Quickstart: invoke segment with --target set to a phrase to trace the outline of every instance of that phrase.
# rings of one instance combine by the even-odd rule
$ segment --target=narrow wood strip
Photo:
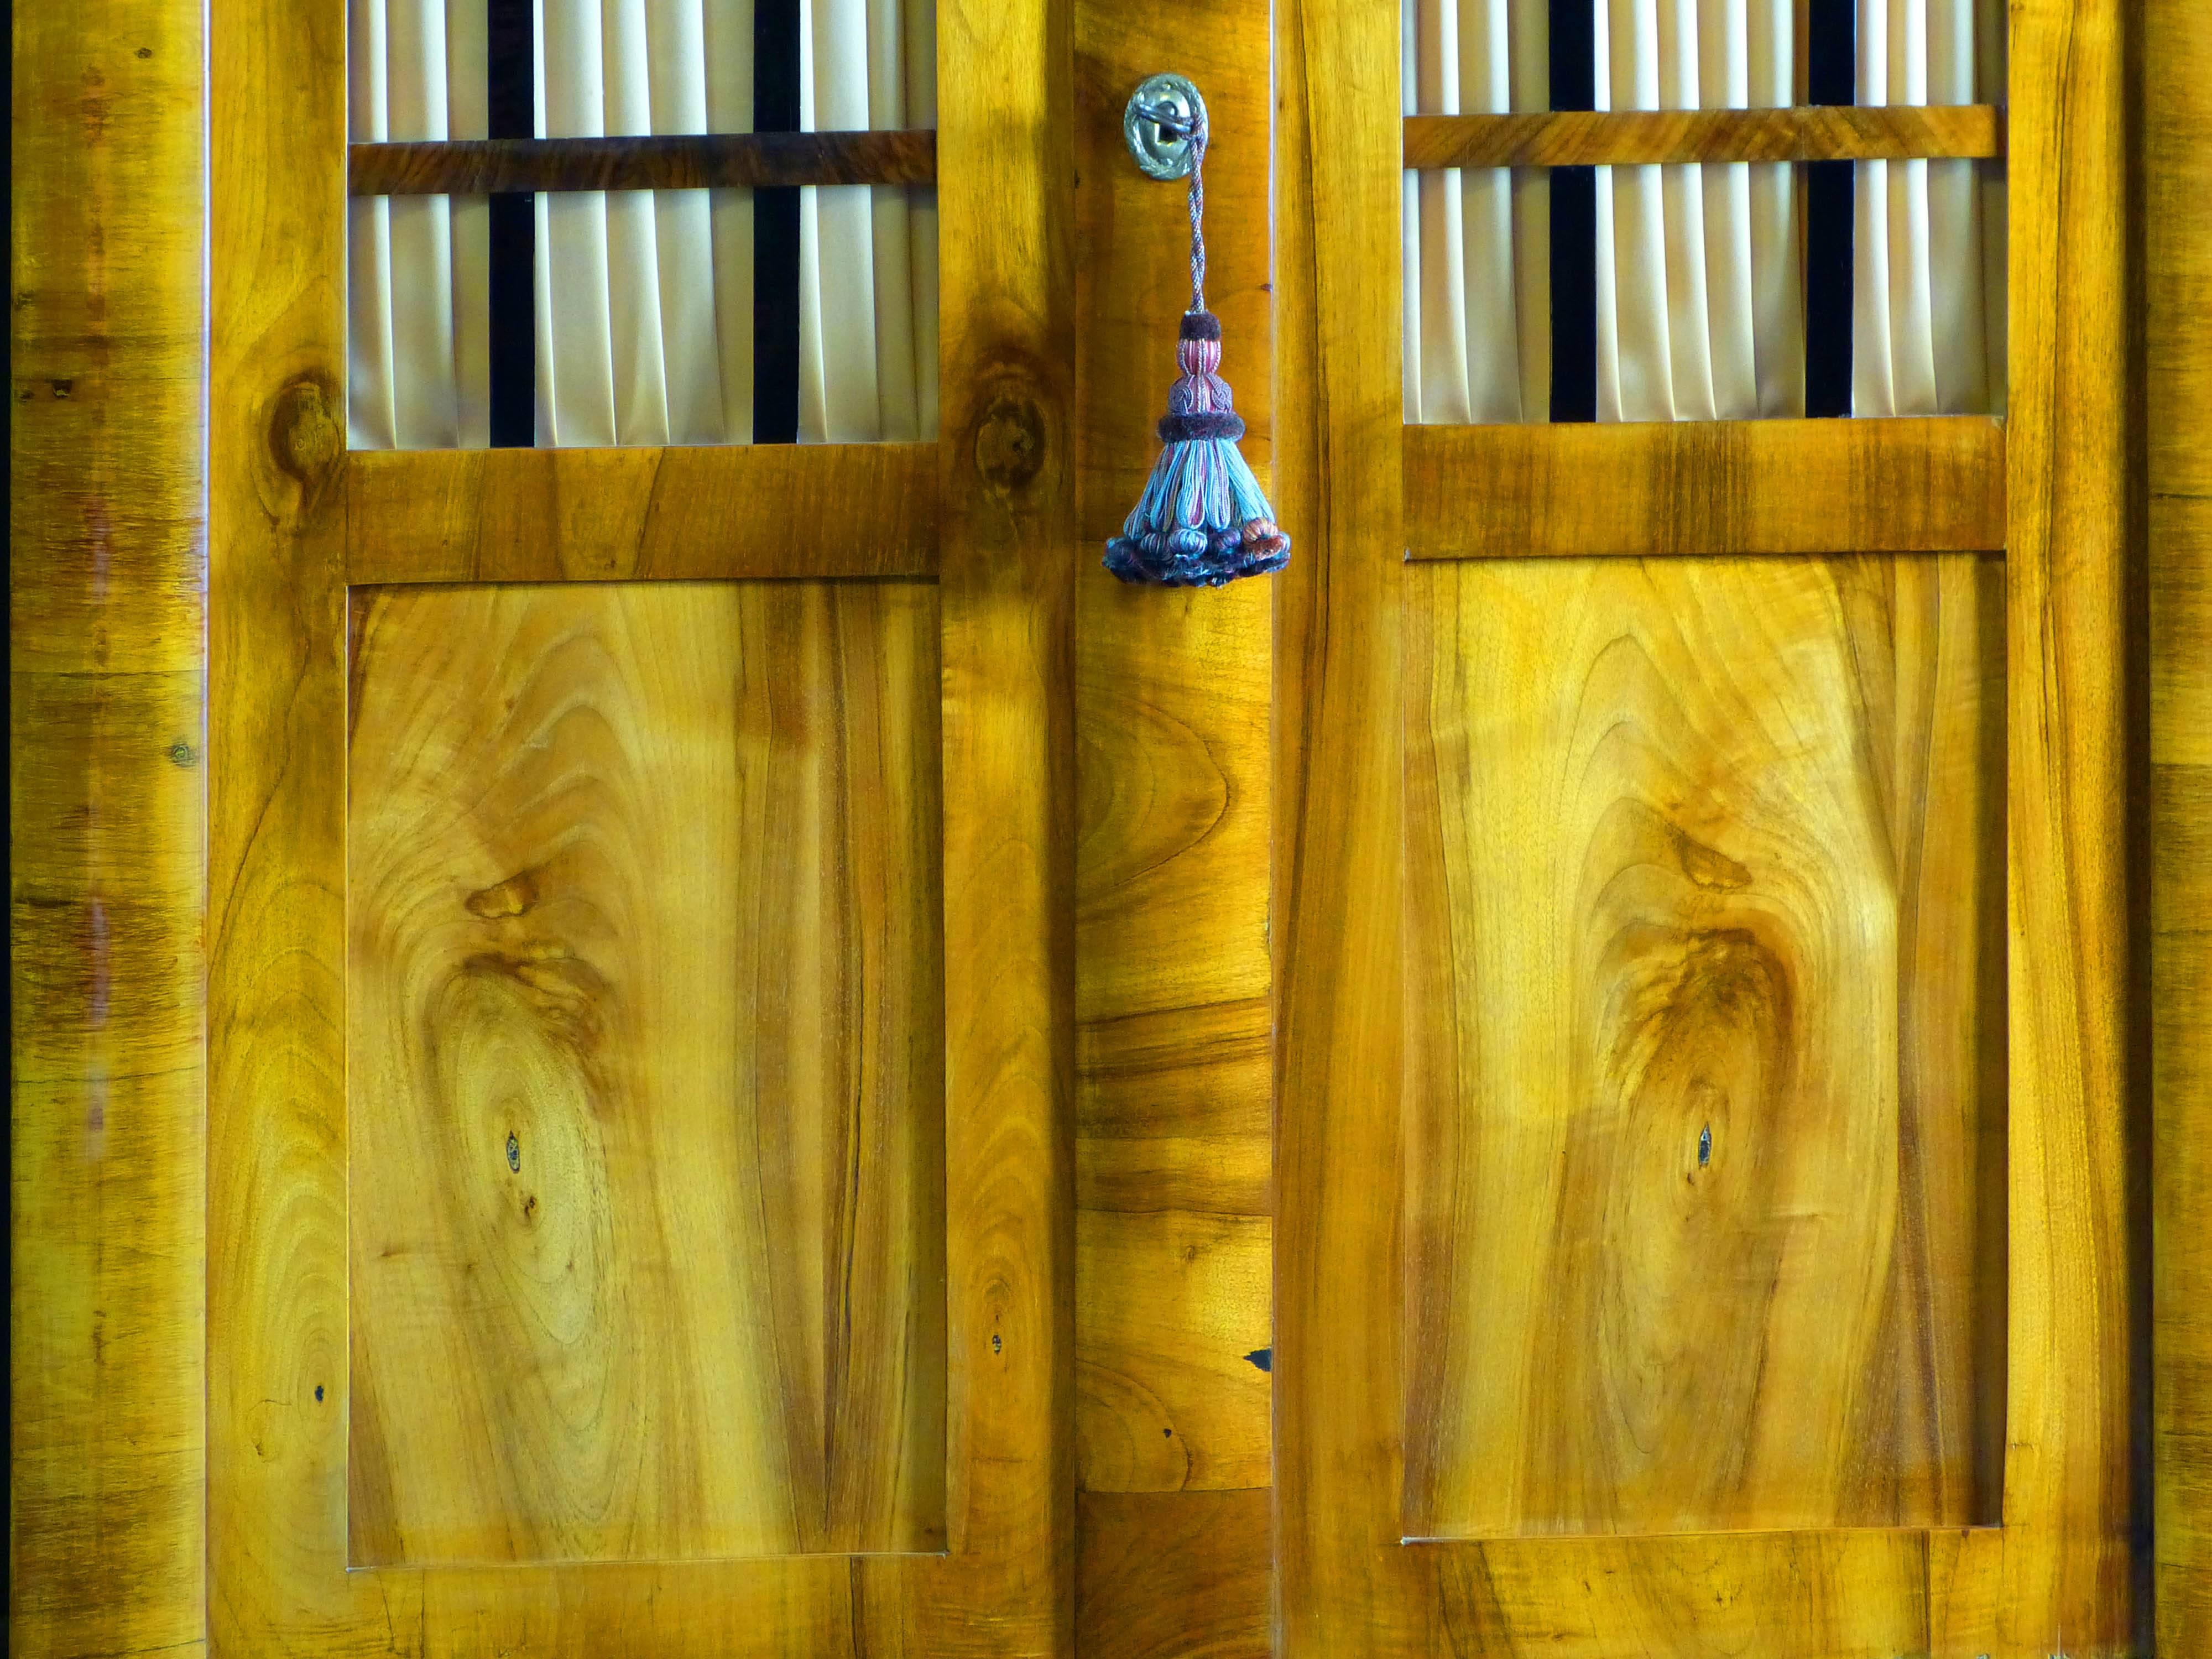
[[[1078,1651],[1089,1659],[1269,1659],[1271,1643],[1273,1575],[1269,1490],[1254,1488],[1232,1491],[1082,1494],[1079,1498],[1076,1627]]]
[[[1559,111],[1517,114],[1430,115],[1404,118],[1403,167],[1410,168],[1512,167],[1997,157],[2006,154],[2006,112],[1996,106],[1799,107],[1693,111]]]
[[[750,188],[854,184],[929,185],[936,179],[936,133],[929,130],[835,132],[775,132],[597,138],[499,139],[349,145],[349,190],[353,196],[720,187]]]
[[[1404,432],[1404,535],[1413,559],[1556,556],[1996,550],[2006,545],[2005,440],[2002,424],[1985,416],[1876,420],[1766,421],[1601,425],[1407,426]]]
[[[355,584],[486,581],[538,581],[927,576],[935,574],[939,483],[934,443],[834,446],[754,446],[356,452],[348,458],[347,580]]]

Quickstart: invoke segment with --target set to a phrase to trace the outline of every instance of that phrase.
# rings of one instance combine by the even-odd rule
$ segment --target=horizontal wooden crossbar
[[[938,569],[939,445],[914,443],[352,452],[346,459],[347,580],[352,584],[933,576]]]
[[[1995,417],[1406,426],[1402,460],[1404,533],[1413,559],[2001,550],[2007,534],[2004,428]]]
[[[878,131],[793,132],[582,138],[474,140],[396,143],[357,143],[349,147],[349,194],[362,196],[701,188],[763,188],[832,185],[929,185],[936,178],[936,133],[929,130]]]
[[[1573,166],[1996,157],[2005,153],[2006,125],[2002,107],[1978,105],[1955,106],[1808,106],[1747,110],[1559,112],[1500,115],[1414,116],[1404,119],[1403,165],[1408,168]]]

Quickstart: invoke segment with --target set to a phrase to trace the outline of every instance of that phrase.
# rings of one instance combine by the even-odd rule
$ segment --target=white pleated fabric
[[[362,448],[483,446],[489,436],[488,203],[483,197],[355,198],[349,203],[349,442]],[[482,137],[486,134],[485,11],[481,0],[358,0],[349,14],[349,120],[354,137],[365,141]]]
[[[1498,422],[1547,420],[1550,392],[1549,184],[1545,169],[1448,169],[1404,174],[1405,367],[1407,419],[1431,422]],[[1402,100],[1406,113],[1497,113],[1543,110],[1549,106],[1548,0],[1404,0],[1401,15]]]
[[[2002,175],[1965,159],[1856,163],[1853,334],[1853,412],[1863,416],[1994,411],[2002,407]],[[1856,97],[1863,105],[1953,105],[2002,100],[2003,11],[1980,0],[1859,0]]]
[[[540,446],[743,442],[752,437],[754,243],[750,191],[540,192],[536,198],[537,441]],[[349,398],[352,443],[360,447],[483,446],[489,440],[489,206],[483,198],[362,198],[349,204]],[[844,441],[933,436],[936,421],[936,229],[934,191],[864,186],[802,192],[802,436]],[[750,131],[754,122],[752,0],[538,0],[535,35],[538,136],[583,137]],[[353,0],[349,19],[351,129],[357,140],[486,137],[485,0]],[[823,130],[934,125],[934,0],[807,0],[801,125]]]
[[[1804,413],[1804,331],[1798,170],[1784,164],[1598,167],[1595,171],[1597,400],[1600,420],[1638,421],[1792,416]],[[1855,224],[1854,412],[1863,415],[1970,412],[2002,407],[2003,179],[2001,167],[1964,161],[1860,164]],[[1404,173],[1406,418],[1431,422],[1546,419],[1549,375],[1548,204],[1542,173]],[[1796,0],[1593,0],[1595,106],[1601,109],[1764,107],[1798,101]],[[1547,108],[1547,9],[1541,0],[1402,0],[1402,94],[1405,112],[1451,113]],[[1861,104],[2002,101],[2002,0],[1858,0],[1858,99]]]

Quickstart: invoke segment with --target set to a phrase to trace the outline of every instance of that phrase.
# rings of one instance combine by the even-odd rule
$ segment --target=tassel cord
[[[1202,225],[1204,209],[1203,164],[1209,136],[1207,124],[1202,110],[1189,118],[1177,113],[1170,105],[1157,104],[1145,107],[1144,114],[1164,132],[1190,140],[1191,167],[1188,207],[1191,230],[1190,268],[1192,281],[1192,299],[1189,310],[1192,313],[1204,313],[1206,257]]]

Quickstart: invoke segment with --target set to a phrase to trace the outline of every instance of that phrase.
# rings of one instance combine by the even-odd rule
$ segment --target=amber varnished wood
[[[1403,166],[1412,169],[1719,162],[1783,162],[1952,157],[1986,159],[2003,156],[2006,148],[2005,111],[1992,106],[1801,106],[1781,108],[1663,111],[1560,111],[1512,114],[1422,115],[1404,118]]]
[[[2006,428],[1988,416],[1917,418],[1607,424],[1409,426],[1404,431],[1404,535],[1413,558],[1988,550],[2005,545]]]
[[[930,575],[937,571],[939,477],[935,444],[866,444],[353,452],[346,458],[347,580],[356,584]]]
[[[204,1165],[205,444],[204,34],[202,9],[158,0],[121,0],[111,6],[22,8],[13,27],[10,463],[10,1370],[9,1650],[25,1658],[204,1650]]]
[[[213,46],[211,480],[211,808],[209,1367],[210,1637],[226,1653],[438,1653],[477,1647],[576,1656],[872,1653],[1057,1656],[1071,1650],[1073,1607],[1072,572],[1070,52],[1065,18],[1044,5],[942,6],[943,444],[938,449],[945,973],[945,1554],[347,1570],[349,1423],[346,780],[349,513],[343,415],[343,15],[337,0],[256,0],[216,16]]]
[[[1085,1492],[1079,1501],[1079,1626],[1085,1659],[1269,1659],[1271,1615],[1270,1495],[1264,1488],[1237,1491],[1122,1493]]]
[[[349,149],[349,191],[353,196],[699,188],[755,188],[854,185],[927,185],[935,182],[936,134],[933,130],[836,132],[778,132],[584,138],[461,140],[351,144]]]
[[[355,1565],[938,1549],[945,1536],[943,1097],[936,588],[930,583],[743,583],[356,590],[349,771],[351,1328],[349,1534]]]
[[[1997,1522],[2003,1435],[2003,656],[2001,562],[1954,556],[1810,560],[1468,562],[1407,574],[1407,1528],[1415,1536],[1698,1532]]]
[[[2155,1588],[2159,1653],[2212,1650],[2212,1234],[2203,1220],[2212,1210],[2212,457],[2206,453],[2206,410],[2212,399],[2212,334],[2203,301],[2212,262],[2212,45],[2190,7],[2158,0],[2143,9],[2149,591],[2150,908],[2154,1082]]]

